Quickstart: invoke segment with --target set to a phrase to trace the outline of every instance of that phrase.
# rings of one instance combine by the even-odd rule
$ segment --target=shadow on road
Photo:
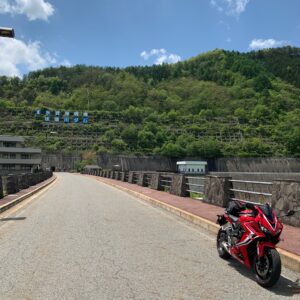
[[[295,282],[282,276],[281,276],[279,280],[276,285],[271,288],[267,289],[271,292],[277,295],[286,296],[300,295],[300,283],[298,278]],[[255,274],[250,270],[245,267],[238,262],[234,260],[228,260],[228,265],[233,268],[241,274],[246,277],[252,279],[250,280],[256,281],[255,278]]]
[[[16,218],[12,217],[10,218],[4,218],[0,219],[1,222],[10,221],[21,221],[26,219],[26,217],[14,217]]]

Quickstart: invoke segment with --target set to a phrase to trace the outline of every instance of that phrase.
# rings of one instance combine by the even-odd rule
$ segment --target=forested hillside
[[[30,73],[22,79],[14,78],[0,77],[0,134],[20,134],[29,137],[29,143],[47,150],[60,150],[67,151],[92,149],[101,152],[144,154],[159,154],[175,157],[194,156],[209,157],[232,156],[300,156],[300,48],[285,47],[246,53],[231,52],[220,50],[212,51],[173,65],[157,65],[146,67],[130,67],[123,69],[82,66],[50,68]],[[34,118],[34,112],[36,108],[89,111],[91,121],[90,125],[66,124],[48,124]]]

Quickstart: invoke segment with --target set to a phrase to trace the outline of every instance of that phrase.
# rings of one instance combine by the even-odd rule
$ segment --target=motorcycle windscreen
[[[273,223],[274,221],[274,214],[272,209],[268,203],[261,205],[260,208],[265,215],[268,220]]]

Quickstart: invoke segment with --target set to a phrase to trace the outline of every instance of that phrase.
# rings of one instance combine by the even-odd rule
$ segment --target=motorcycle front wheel
[[[256,257],[253,264],[257,283],[262,286],[267,288],[271,287],[279,280],[281,272],[281,261],[280,256],[276,249],[270,248],[265,250],[265,254],[262,258]]]
[[[226,242],[227,244],[227,234],[221,227],[218,233],[216,244],[217,245],[217,249],[219,256],[223,259],[229,259],[231,256],[226,250],[223,245],[223,242]]]

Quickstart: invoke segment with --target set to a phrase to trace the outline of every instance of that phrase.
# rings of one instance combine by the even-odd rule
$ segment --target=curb
[[[28,198],[44,188],[54,182],[57,178],[57,176],[55,175],[53,175],[52,180],[41,186],[30,192],[19,197],[13,201],[9,203],[5,204],[1,206],[0,207],[0,214],[14,206],[18,204],[24,200]]]
[[[150,203],[155,206],[159,207],[168,211],[186,220],[207,230],[211,233],[217,234],[220,226],[204,218],[195,215],[160,201],[150,197],[142,194],[120,186],[116,184],[106,182],[96,177],[94,178],[96,180],[103,183],[114,187],[125,192]],[[297,255],[280,248],[277,248],[281,258],[283,266],[293,271],[300,272],[300,256]]]

